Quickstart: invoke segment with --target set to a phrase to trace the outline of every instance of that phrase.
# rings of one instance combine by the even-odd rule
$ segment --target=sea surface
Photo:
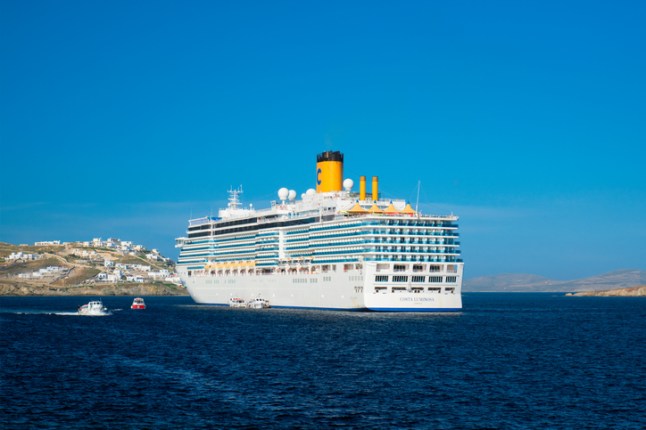
[[[114,314],[106,317],[75,316],[74,311],[93,297],[0,297],[0,428],[156,428],[212,428],[527,429],[641,429],[646,427],[646,298],[565,297],[561,294],[465,293],[463,312],[437,315],[293,310],[286,309],[244,310],[193,304],[188,297],[145,297],[148,310],[130,311],[131,297],[104,297],[103,302]]]

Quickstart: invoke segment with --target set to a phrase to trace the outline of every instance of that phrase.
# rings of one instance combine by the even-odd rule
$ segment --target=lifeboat
[[[146,306],[143,298],[138,297],[134,299],[132,305],[131,304],[131,309],[146,309]]]

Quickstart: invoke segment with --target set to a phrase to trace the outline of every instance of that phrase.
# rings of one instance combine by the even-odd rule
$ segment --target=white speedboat
[[[241,298],[235,297],[229,299],[229,306],[235,308],[246,308],[247,306],[246,302]]]
[[[81,306],[78,310],[78,315],[89,316],[103,316],[112,315],[108,308],[104,306],[101,300],[95,300]]]
[[[247,303],[247,307],[253,309],[261,309],[270,308],[269,302],[266,300],[261,298],[257,298],[252,300]]]

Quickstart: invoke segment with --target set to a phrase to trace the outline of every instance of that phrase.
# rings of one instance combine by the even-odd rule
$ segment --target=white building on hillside
[[[42,257],[38,254],[34,254],[26,253],[20,252],[15,252],[6,257],[7,260],[12,261],[23,260],[28,261],[37,260]]]

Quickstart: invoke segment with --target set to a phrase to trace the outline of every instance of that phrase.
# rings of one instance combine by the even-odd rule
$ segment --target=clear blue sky
[[[638,1],[229,1],[4,1],[0,2],[0,89],[1,191],[0,240],[15,243],[116,237],[141,243],[175,258],[174,238],[184,234],[188,217],[212,214],[225,204],[229,186],[244,185],[243,201],[264,208],[282,185],[303,192],[315,183],[315,154],[331,148],[345,153],[345,175],[358,182],[359,175],[379,175],[382,194],[415,201],[418,181],[422,181],[421,208],[432,213],[454,212],[461,217],[465,277],[504,273],[533,273],[559,279],[571,279],[626,268],[646,269],[646,2]]]

